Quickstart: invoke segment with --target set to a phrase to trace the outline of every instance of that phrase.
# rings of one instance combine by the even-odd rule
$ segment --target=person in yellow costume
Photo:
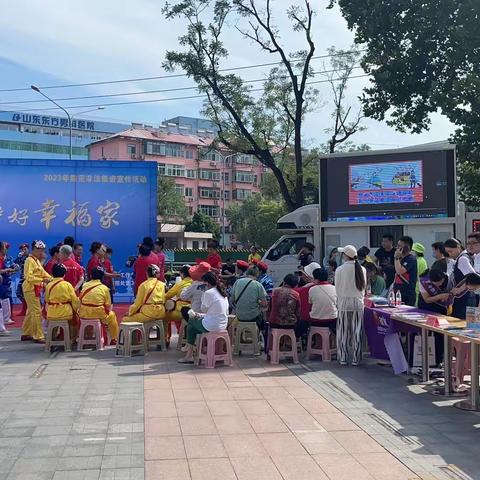
[[[78,316],[77,312],[79,305],[79,300],[73,287],[68,281],[63,279],[67,271],[66,267],[62,264],[55,264],[52,269],[53,279],[46,287],[45,292],[45,301],[48,321],[65,320],[69,321],[71,337],[75,338],[77,333],[78,321]]]
[[[24,266],[24,277],[23,290],[24,296],[27,306],[27,312],[22,327],[22,333],[21,340],[26,341],[33,340],[37,343],[44,343],[44,334],[42,328],[42,313],[40,300],[41,292],[44,286],[52,277],[43,269],[42,262],[45,258],[45,252],[46,246],[44,242],[40,240],[35,240],[32,244],[32,250],[30,255],[26,260]]]
[[[258,253],[258,248],[254,245],[253,244],[250,248],[250,253],[248,257],[248,262],[250,265],[260,261],[262,260],[262,256]]]
[[[183,290],[191,285],[193,281],[189,274],[190,266],[188,265],[183,265],[179,271],[181,280],[173,285],[167,292],[165,296],[165,300],[175,300],[175,305],[174,309],[166,312],[164,328],[167,333],[167,342],[170,342],[171,330],[170,322],[174,322],[179,333],[183,316],[182,315],[181,310],[183,307],[190,306],[191,302],[180,300],[180,295]]]
[[[91,280],[83,284],[80,300],[79,317],[87,319],[98,319],[107,326],[113,345],[117,340],[119,327],[117,322],[116,315],[111,309],[112,303],[108,287],[101,283],[105,272],[101,267],[97,267],[92,270],[90,275]]]
[[[123,322],[148,322],[154,320],[165,318],[165,284],[156,278],[160,272],[160,268],[156,265],[152,264],[147,267],[147,280],[141,283],[138,289],[135,301],[129,308],[128,315],[123,318]]]

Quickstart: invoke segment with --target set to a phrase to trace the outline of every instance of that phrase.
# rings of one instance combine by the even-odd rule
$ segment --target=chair
[[[336,348],[332,346],[331,341],[333,337],[329,328],[327,327],[311,326],[309,331],[307,343],[307,360],[309,360],[315,355],[320,355],[325,362],[330,362],[332,358],[332,354],[336,354]]]
[[[69,320],[57,320],[53,319],[48,321],[47,334],[46,332],[45,352],[50,353],[51,347],[56,346],[63,346],[65,352],[71,352],[71,343],[69,325]],[[60,336],[60,331],[63,331],[63,339],[59,340],[54,340],[54,335]]]
[[[159,349],[158,346],[162,351],[166,351],[166,341],[165,337],[164,324],[163,320],[153,320],[145,323],[144,324],[146,339],[148,350],[152,350]],[[150,339],[150,336],[152,329],[156,337]]]
[[[231,342],[228,332],[224,331],[203,333],[197,336],[196,347],[195,365],[200,365],[202,361],[204,361],[206,368],[214,368],[218,361],[222,361],[226,364],[224,365],[233,366]]]
[[[177,350],[181,350],[182,348],[186,343],[186,330],[187,324],[183,318],[182,320],[180,328],[180,329],[178,333]]]
[[[234,335],[234,349],[233,351],[234,355],[238,355],[244,351],[244,349],[253,350],[253,355],[260,355],[259,338],[259,330],[256,322],[237,322]]]
[[[135,352],[140,355],[146,355],[148,349],[146,339],[145,331],[143,323],[137,322],[122,322],[120,325],[116,349],[116,356],[133,356]],[[140,338],[140,341],[135,341],[137,336]]]
[[[80,351],[84,349],[84,347],[94,347],[98,350],[103,350],[104,346],[104,341],[102,329],[102,325],[99,319],[80,319],[80,327],[78,337],[78,344],[77,349]],[[86,337],[86,335],[91,327],[93,336]]]
[[[269,327],[268,350],[268,355],[272,364],[278,364],[281,359],[286,358],[292,358],[294,363],[298,363],[297,340],[293,329],[283,329],[273,328]],[[290,339],[290,349],[281,351],[280,348],[281,339],[286,338]]]

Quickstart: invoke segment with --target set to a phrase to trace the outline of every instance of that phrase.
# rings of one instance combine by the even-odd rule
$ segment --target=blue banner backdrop
[[[68,234],[84,245],[83,267],[90,257],[88,250],[93,240],[104,243],[113,248],[113,267],[122,273],[122,278],[116,281],[116,300],[129,301],[133,294],[132,272],[124,266],[128,256],[136,254],[136,245],[146,235],[156,237],[157,165],[153,162],[107,161],[31,160],[0,160],[0,239],[11,244],[9,255],[16,257],[19,244],[41,239],[50,247],[60,243]],[[14,279],[14,289],[18,279]]]

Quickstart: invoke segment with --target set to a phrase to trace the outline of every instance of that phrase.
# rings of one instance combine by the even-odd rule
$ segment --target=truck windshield
[[[301,249],[306,242],[307,241],[306,237],[296,237],[292,238],[287,238],[283,239],[280,243],[270,250],[267,256],[268,260],[274,261],[286,255],[298,255]]]

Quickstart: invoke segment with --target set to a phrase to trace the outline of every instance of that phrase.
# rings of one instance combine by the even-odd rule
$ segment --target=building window
[[[243,189],[236,189],[232,191],[233,195],[233,199],[240,200],[244,200],[248,198],[252,195],[252,191],[251,190]]]
[[[161,143],[153,142],[146,142],[145,145],[145,153],[147,154],[165,156],[165,144]]]
[[[166,169],[166,165],[163,163],[158,163],[157,166],[158,170],[158,174],[162,176],[165,176]]]
[[[235,181],[241,183],[253,183],[254,179],[254,175],[252,173],[244,171],[236,171],[235,174]]]
[[[230,180],[229,173],[227,172],[223,172],[222,175],[223,180],[225,184],[225,185],[229,185],[230,184]]]
[[[220,198],[220,190],[203,187],[199,187],[199,194],[200,198],[212,198],[216,199]]]
[[[221,160],[221,155],[216,152],[212,151],[207,151],[209,152],[204,152],[203,157],[204,160],[208,160],[212,161],[217,162]]]
[[[200,179],[204,180],[219,181],[220,179],[220,172],[217,170],[213,170],[201,169],[200,172]]]
[[[165,175],[167,176],[180,177],[184,177],[185,175],[185,171],[183,166],[182,165],[170,164],[166,164],[166,171]]]
[[[136,153],[136,145],[130,144],[128,144],[127,147],[127,153],[131,155],[135,155]]]
[[[196,170],[191,169],[187,169],[186,172],[186,178],[191,178],[195,179],[197,177],[197,173]]]
[[[226,190],[224,190],[224,200],[230,200],[230,191]]]
[[[219,208],[218,206],[208,205],[199,205],[199,211],[204,214],[210,217],[215,217],[215,218],[219,217]]]
[[[0,149],[14,150],[25,151],[31,151],[57,154],[68,155],[70,151],[69,146],[56,145],[50,144],[41,144],[29,142],[22,142],[14,141],[0,140]],[[72,154],[78,156],[88,156],[88,149],[81,147],[72,147]]]
[[[185,191],[184,193],[185,197],[193,197],[193,188],[189,187],[185,187]]]
[[[193,159],[194,157],[193,151],[191,150],[186,150],[186,158],[189,159]]]
[[[182,196],[184,196],[184,190],[185,190],[183,185],[175,185],[175,189],[176,193],[177,193]]]
[[[192,249],[197,250],[199,249],[199,241],[197,241],[193,240],[192,243]]]
[[[254,163],[254,157],[251,155],[241,154],[239,154],[235,156],[235,163],[240,164],[244,164],[253,165]]]

